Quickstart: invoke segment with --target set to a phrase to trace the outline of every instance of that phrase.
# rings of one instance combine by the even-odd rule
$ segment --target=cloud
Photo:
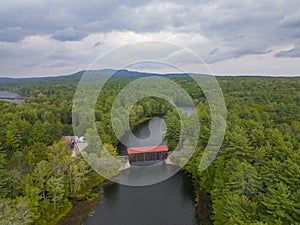
[[[24,38],[26,37],[26,32],[20,27],[6,27],[8,28],[0,29],[0,41],[7,42],[16,42],[20,41]]]
[[[26,65],[45,65],[35,67],[32,71],[49,74],[46,70],[47,65],[52,65],[51,72],[58,74],[72,68],[67,66],[63,69],[62,65],[85,65],[96,57],[115,47],[137,41],[156,40],[174,43],[190,49],[197,53],[203,60],[210,64],[237,59],[245,57],[252,59],[252,55],[264,58],[271,55],[276,61],[285,57],[298,57],[298,47],[287,50],[283,48],[278,50],[276,54],[269,54],[270,50],[277,46],[296,46],[299,41],[300,33],[299,27],[300,21],[300,0],[267,0],[263,1],[255,0],[250,1],[228,0],[169,0],[161,1],[157,0],[147,1],[127,0],[123,1],[115,0],[81,0],[73,1],[71,5],[67,0],[54,1],[50,0],[39,1],[41,0],[16,1],[2,0],[0,10],[0,66],[8,62],[13,66],[5,65],[6,71],[0,71],[0,76],[9,72],[13,74],[28,74]],[[172,56],[177,61],[182,58],[178,52]],[[23,65],[24,71],[20,72]],[[41,48],[38,44],[42,44]]]
[[[52,38],[53,38],[60,41],[78,41],[82,39],[88,35],[88,33],[87,32],[78,30],[72,27],[69,27],[63,30],[56,31],[52,36]]]
[[[98,41],[92,46],[96,47],[101,46],[99,45],[104,44],[99,41]]]
[[[275,54],[275,57],[279,58],[290,57],[295,58],[299,58],[300,56],[300,45],[298,45],[293,48],[287,51],[281,51]]]
[[[300,66],[298,58],[287,58],[289,57],[278,58],[274,57],[274,52],[278,52],[282,50],[287,48],[287,46],[273,46],[273,51],[269,53],[262,55],[255,55],[255,54],[243,56],[243,57],[227,60],[222,61],[209,65],[215,74],[228,75],[262,75],[285,76],[299,76]]]
[[[184,49],[178,49],[180,50],[172,51],[166,58],[166,60],[171,63],[177,64],[196,63],[201,63],[201,59],[198,59],[197,56],[194,55]]]
[[[299,27],[300,25],[300,10],[298,10],[290,14],[285,15],[279,22],[279,26],[284,27]]]

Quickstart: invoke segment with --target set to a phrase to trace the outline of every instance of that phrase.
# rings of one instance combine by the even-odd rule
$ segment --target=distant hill
[[[124,80],[131,79],[139,77],[154,76],[168,77],[169,78],[173,77],[186,76],[187,74],[179,74],[174,73],[170,74],[161,74],[149,73],[133,71],[123,70],[104,69],[102,70],[87,70],[79,71],[73,74],[68,75],[54,76],[43,77],[25,78],[11,78],[3,77],[5,78],[0,78],[0,83],[4,83],[8,85],[11,84],[22,84],[30,82],[32,84],[40,85],[59,84],[75,84],[79,82],[83,74],[99,74],[99,76],[104,75],[112,75],[114,76],[110,79],[117,80]]]
[[[15,80],[13,78],[1,77],[0,78],[0,82],[7,82]]]

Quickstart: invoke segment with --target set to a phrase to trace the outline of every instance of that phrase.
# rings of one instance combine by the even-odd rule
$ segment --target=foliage
[[[211,196],[213,210],[211,218],[214,224],[298,224],[300,220],[299,214],[300,158],[299,132],[297,118],[300,118],[299,100],[300,96],[300,78],[219,78],[224,93],[228,111],[227,129],[224,142],[218,156],[211,166],[204,172],[197,169],[205,143],[205,139],[199,147],[194,158],[186,168],[190,171],[198,182],[200,189]],[[201,128],[209,126],[204,122]]]
[[[224,95],[227,107],[227,129],[224,142],[217,158],[207,170],[199,171],[198,166],[210,133],[210,116],[209,104],[197,85],[190,78],[174,76],[173,80],[180,85],[189,93],[197,107],[197,111],[201,125],[200,141],[192,159],[185,167],[193,176],[199,190],[208,194],[211,198],[213,211],[211,217],[214,224],[298,224],[300,220],[300,132],[300,78],[218,77]],[[91,188],[105,180],[94,172],[81,157],[71,157],[71,152],[66,147],[66,143],[60,141],[62,135],[72,135],[72,103],[79,76],[46,80],[36,80],[1,83],[0,88],[15,91],[26,98],[25,102],[20,104],[0,102],[1,115],[0,120],[0,208],[0,224],[54,224],[71,209],[69,199],[75,198],[86,199],[92,196]],[[180,123],[178,114],[171,104],[161,99],[149,97],[137,103],[130,111],[130,123],[132,127],[143,119],[154,116],[164,117],[168,128],[165,137],[171,150],[179,143]],[[107,149],[115,155],[114,148],[119,141],[114,134],[111,123],[111,107],[118,92],[136,77],[111,80],[107,83],[98,98],[95,111],[96,127]],[[175,94],[172,101],[181,104],[186,102]],[[86,133],[83,125],[82,134]],[[74,116],[74,123],[78,122]]]

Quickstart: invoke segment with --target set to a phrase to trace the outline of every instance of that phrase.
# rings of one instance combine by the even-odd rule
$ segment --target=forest
[[[210,167],[203,171],[199,171],[198,166],[210,134],[211,112],[206,97],[192,79],[187,76],[170,76],[169,78],[186,90],[195,103],[201,127],[199,142],[192,158],[183,169],[192,175],[197,198],[195,203],[200,207],[203,192],[209,199],[209,224],[299,224],[300,217],[300,78],[254,77],[216,77],[223,92],[227,109],[227,127],[224,141],[217,157]],[[25,101],[19,104],[0,101],[1,116],[0,125],[0,224],[56,224],[72,209],[72,199],[87,201],[98,196],[91,190],[106,180],[96,173],[81,156],[73,157],[65,142],[60,140],[63,135],[72,135],[72,110],[73,100],[80,74],[71,77],[49,78],[38,80],[24,80],[18,81],[6,80],[0,82],[0,90],[7,90],[15,92],[22,96]],[[179,140],[179,134],[181,127],[178,113],[172,105],[163,99],[148,97],[135,104],[130,110],[130,123],[131,127],[145,118],[159,116],[165,119],[167,126],[167,132],[165,136],[169,149],[173,151]],[[122,88],[140,76],[124,76],[106,82],[97,100],[95,115],[97,129],[103,141],[112,152],[118,143],[111,124],[111,108],[115,98]],[[186,100],[174,95],[173,101],[179,104],[184,104]]]

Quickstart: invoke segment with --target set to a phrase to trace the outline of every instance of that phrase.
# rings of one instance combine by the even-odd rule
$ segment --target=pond
[[[0,101],[3,101],[15,103],[20,103],[24,101],[25,100],[19,99],[21,97],[16,93],[8,91],[0,91]]]

